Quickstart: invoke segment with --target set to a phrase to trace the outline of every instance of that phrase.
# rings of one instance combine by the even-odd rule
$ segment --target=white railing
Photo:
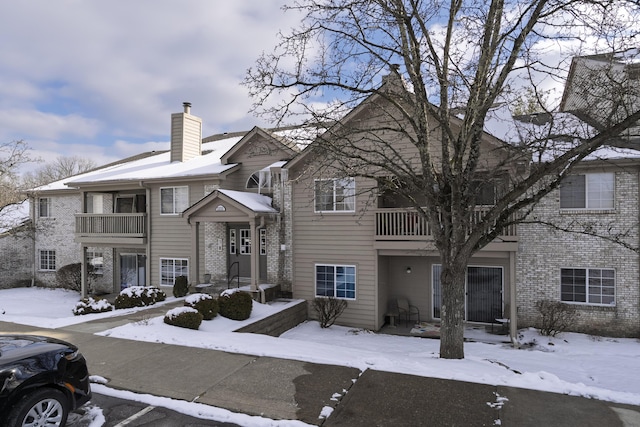
[[[392,208],[390,209],[380,209],[375,212],[376,218],[376,231],[375,235],[377,240],[421,240],[432,235],[430,228],[425,218],[414,211],[400,208]],[[476,208],[473,214],[473,219],[474,223],[478,223],[482,219],[485,208]],[[517,236],[516,227],[513,225],[504,230],[502,237],[509,236]]]
[[[112,214],[76,214],[76,235],[83,236],[128,237],[144,237],[146,234],[146,213],[135,213],[129,214],[116,213]]]

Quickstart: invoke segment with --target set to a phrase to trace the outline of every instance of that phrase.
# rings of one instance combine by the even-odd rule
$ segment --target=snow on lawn
[[[33,287],[31,288],[20,288],[0,290],[0,321],[8,322],[53,329],[98,319],[125,315],[144,310],[149,307],[142,307],[118,310],[102,313],[75,316],[72,311],[76,304],[80,299],[80,295],[77,291]],[[168,296],[166,300],[155,305],[160,306],[177,300],[176,298]]]
[[[198,331],[171,326],[164,323],[162,317],[150,318],[105,331],[101,335],[127,339],[175,344],[262,356],[277,357],[318,363],[331,364],[441,378],[550,391],[636,405],[640,405],[640,342],[636,339],[617,339],[564,332],[556,338],[542,337],[533,329],[521,330],[519,340],[523,348],[515,349],[505,344],[474,342],[465,343],[465,360],[444,360],[438,358],[439,339],[403,337],[378,334],[363,330],[337,326],[322,330],[317,322],[306,322],[276,338],[257,334],[234,333],[233,330],[287,307],[287,303],[264,305],[255,303],[252,315],[248,321],[238,322],[218,316],[210,321],[203,321]],[[3,307],[7,313],[0,316],[0,320],[28,324],[35,319],[44,324],[69,324],[69,314],[78,297],[61,291],[28,289],[0,290],[0,314]],[[104,314],[71,317],[75,322],[92,319]],[[27,300],[17,305],[21,292]]]

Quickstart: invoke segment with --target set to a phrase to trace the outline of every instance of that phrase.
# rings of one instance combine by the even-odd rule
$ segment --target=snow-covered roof
[[[4,233],[10,230],[20,226],[27,222],[30,218],[30,204],[28,199],[18,203],[8,205],[2,208],[1,213],[2,217],[0,221],[0,234]]]
[[[225,195],[255,212],[274,213],[279,212],[274,208],[272,206],[272,198],[264,195],[254,193],[223,189],[219,189],[218,192]]]
[[[120,163],[88,172],[64,179],[36,188],[35,191],[61,190],[72,188],[80,183],[105,183],[113,181],[133,181],[157,179],[176,178],[192,176],[216,174],[222,173],[234,167],[236,164],[221,164],[221,157],[236,144],[243,137],[236,136],[202,144],[203,155],[195,157],[185,162],[170,162],[170,151],[163,152],[140,159]]]

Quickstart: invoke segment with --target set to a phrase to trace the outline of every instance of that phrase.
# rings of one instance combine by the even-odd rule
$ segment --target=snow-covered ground
[[[565,332],[556,338],[542,337],[533,329],[520,331],[521,350],[505,344],[473,342],[465,343],[465,360],[443,360],[438,358],[439,339],[391,336],[368,331],[337,326],[322,330],[317,322],[306,322],[276,338],[267,336],[231,332],[248,322],[236,322],[219,316],[210,321],[204,321],[199,330],[189,330],[164,324],[161,317],[148,319],[105,331],[100,334],[119,338],[176,344],[263,356],[275,357],[377,370],[549,391],[636,405],[640,404],[640,340],[600,337]],[[59,327],[96,318],[122,314],[121,312],[74,316],[70,313],[78,297],[77,293],[67,291],[26,288],[0,291],[0,320],[43,327]],[[285,303],[265,305],[255,303],[250,322],[287,307]],[[254,419],[250,425],[279,425],[270,420],[263,424]],[[101,385],[97,392],[109,394],[109,388]],[[243,423],[236,421],[225,412],[225,421]],[[189,411],[183,407],[175,410]],[[194,412],[202,415],[201,409]]]

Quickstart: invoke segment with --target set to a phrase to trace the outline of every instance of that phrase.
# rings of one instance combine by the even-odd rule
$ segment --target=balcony
[[[80,243],[101,245],[134,244],[145,244],[147,236],[146,227],[147,213],[114,213],[112,214],[76,214],[75,240]]]
[[[377,248],[418,248],[419,245],[409,243],[413,242],[421,242],[430,241],[432,234],[429,225],[426,220],[416,212],[403,208],[391,208],[389,209],[380,209],[375,211],[375,239]],[[496,242],[504,250],[512,250],[517,241],[516,225],[508,227]],[[474,222],[479,222],[483,215],[484,208],[476,208],[473,217]],[[400,242],[400,246],[399,244],[391,242]],[[495,244],[493,248],[497,248]]]

